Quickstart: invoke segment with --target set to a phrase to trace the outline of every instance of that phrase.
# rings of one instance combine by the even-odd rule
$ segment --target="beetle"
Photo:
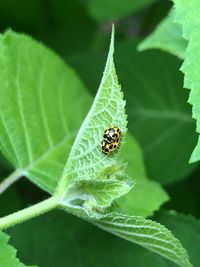
[[[107,128],[104,132],[103,138],[101,146],[102,150],[103,153],[107,155],[109,154],[117,148],[119,144],[121,136],[121,130],[116,126],[114,126],[110,128]]]

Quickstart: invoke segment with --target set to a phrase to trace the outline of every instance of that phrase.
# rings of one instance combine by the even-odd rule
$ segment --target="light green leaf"
[[[188,102],[192,105],[192,111],[193,117],[197,122],[196,132],[200,133],[200,96],[199,92],[200,84],[199,74],[200,60],[200,39],[199,35],[200,23],[199,15],[200,5],[200,0],[188,1],[184,1],[174,0],[175,6],[175,18],[176,22],[182,24],[183,36],[189,43],[186,51],[185,60],[181,68],[181,69],[185,75],[184,80],[184,87],[191,89],[189,98]],[[198,142],[192,154],[190,161],[193,162],[199,161],[200,157],[200,136]]]
[[[28,103],[22,98],[22,103],[28,112],[23,115],[29,128],[30,146],[34,150],[44,146],[46,134],[43,129],[43,123],[39,118],[40,114],[38,109],[34,108],[39,106],[39,98],[35,97],[35,93],[38,89],[38,80],[41,72],[40,63],[42,56],[38,55],[38,49],[44,52],[44,57],[49,57],[50,62],[45,63],[50,71],[50,82],[48,82],[48,75],[46,75],[44,81],[47,85],[44,84],[44,89],[49,88],[45,91],[44,106],[44,110],[45,114],[51,114],[52,118],[55,116],[56,127],[51,126],[52,122],[48,119],[51,135],[54,136],[58,129],[63,135],[63,141],[56,143],[51,152],[47,146],[43,156],[37,158],[35,163],[32,161],[32,167],[29,171],[25,173],[28,178],[47,191],[53,193],[63,170],[65,162],[73,141],[73,137],[70,139],[72,132],[76,133],[87,108],[91,102],[91,97],[85,90],[75,74],[67,67],[51,52],[34,41],[27,37],[9,32],[5,38],[10,40],[8,44],[1,38],[1,47],[6,47],[6,57],[10,59],[10,64],[7,65],[5,58],[1,57],[1,66],[0,73],[7,68],[9,70],[1,74],[2,80],[0,86],[1,95],[0,102],[0,106],[5,106],[4,102],[5,98],[9,107],[9,111],[1,109],[1,116],[4,120],[5,125],[12,136],[7,136],[3,130],[3,125],[1,120],[0,123],[2,131],[0,131],[0,140],[5,140],[4,145],[11,156],[11,162],[15,161],[15,154],[12,148],[16,147],[17,151],[20,151],[19,159],[22,153],[28,158],[27,152],[25,148],[25,134],[20,126],[19,111],[18,107],[13,104],[17,102],[18,97],[15,93],[16,89],[16,81],[14,81],[14,86],[9,88],[9,99],[4,93],[4,83],[10,84],[10,74],[15,75],[16,62],[20,62],[20,58],[33,58],[32,62],[27,61],[23,63],[22,77],[19,84],[24,85],[20,89],[22,96],[26,93],[26,100],[34,99],[34,104]],[[159,184],[147,179],[143,180],[146,175],[145,172],[143,160],[140,149],[132,137],[128,135],[125,143],[122,148],[121,155],[123,162],[128,163],[127,168],[127,174],[137,180],[137,186],[127,195],[131,214],[137,215],[148,216],[164,202],[167,200],[166,194]],[[59,80],[66,80],[65,85],[63,85],[62,90],[57,90],[54,82],[58,82],[53,78],[53,71]],[[63,128],[64,118],[61,113],[62,109],[65,109],[65,120],[69,128],[66,137],[63,132]],[[149,193],[149,189],[152,193],[148,199],[140,197]],[[124,197],[120,201],[120,207],[124,209]],[[29,72],[31,64],[35,74]],[[22,50],[15,49],[16,43]],[[12,141],[12,146],[9,146],[9,137]],[[12,124],[17,126],[14,133]],[[25,78],[30,75],[30,82]],[[123,190],[127,187],[125,182],[124,186]],[[74,114],[74,119],[69,115]],[[28,120],[31,114],[31,122]],[[54,60],[58,63],[54,65]],[[16,168],[20,167],[16,164]],[[37,124],[37,129],[34,128]],[[9,118],[9,125],[7,118]],[[38,135],[42,137],[37,138]],[[133,196],[134,202],[132,200]]]
[[[127,103],[126,107],[129,120],[128,127],[130,132],[140,144],[143,151],[145,164],[149,178],[156,180],[163,184],[172,183],[185,177],[196,167],[188,164],[191,153],[197,139],[197,135],[195,132],[195,122],[191,117],[191,107],[187,104],[188,92],[182,89],[182,84],[183,76],[179,70],[181,62],[175,57],[157,50],[147,51],[140,53],[136,50],[137,44],[136,40],[130,40],[119,43],[116,47],[116,65]],[[101,74],[101,68],[104,63],[105,54],[98,50],[94,52],[82,53],[71,56],[70,63],[77,71],[90,90],[94,93],[94,88],[96,88],[98,80]]]
[[[25,265],[19,261],[19,260],[16,256],[16,249],[10,245],[8,244],[9,236],[4,233],[0,231],[0,263],[2,267],[25,267]]]
[[[94,223],[103,228],[124,238],[144,246],[168,258],[182,266],[190,266],[186,253],[177,240],[172,236],[168,230],[154,222],[137,217],[122,215],[117,213],[113,214],[101,215],[102,220],[96,220],[95,211],[101,211],[111,205],[112,201],[130,190],[132,181],[127,178],[122,172],[124,167],[116,161],[119,154],[117,152],[107,156],[102,153],[100,147],[100,143],[102,139],[102,134],[105,128],[112,125],[117,125],[122,131],[122,143],[125,138],[126,128],[126,116],[124,108],[125,104],[122,93],[118,84],[113,61],[114,43],[114,32],[112,33],[110,49],[102,81],[99,90],[92,106],[81,127],[73,145],[56,194],[61,198],[60,203],[65,209]],[[14,67],[15,81],[11,79],[11,83],[8,87],[4,85],[7,90],[13,86],[16,90],[18,94],[17,103],[17,108],[19,108],[19,122],[18,130],[24,130],[25,143],[23,143],[19,136],[15,135],[15,140],[19,140],[23,150],[27,151],[29,163],[32,153],[28,132],[29,128],[26,124],[31,120],[25,120],[23,107],[22,96],[31,102],[25,102],[26,111],[25,114],[30,116],[27,103],[33,102],[27,98],[26,91],[21,95],[21,89],[25,88],[23,82],[19,88],[20,74],[24,78],[22,80],[27,85],[29,78],[24,77],[24,74],[19,71],[19,64],[23,62],[19,60]],[[50,125],[55,130],[55,124],[47,124],[49,117],[51,122],[54,118],[52,112],[49,112],[47,117],[41,101],[41,92],[39,92],[39,99],[38,108],[41,112],[42,124],[44,130],[46,134],[42,141],[50,144],[54,144],[49,129]],[[7,64],[12,68],[9,64],[11,59],[10,54],[6,53],[7,45],[2,45],[3,57],[5,61],[3,66],[5,73]],[[20,166],[26,166],[27,159],[22,152],[17,151],[15,160],[19,160],[18,156],[20,156]],[[44,202],[39,203],[40,208],[53,201],[53,207],[58,204],[56,197]],[[7,34],[3,39],[3,43],[12,44],[12,34]],[[131,225],[131,230],[127,238],[127,228],[129,229],[129,222]],[[11,98],[16,94],[12,90],[8,96]],[[137,229],[135,233],[132,229],[133,225]],[[13,123],[16,127],[16,121],[13,120],[9,125]],[[13,48],[11,55],[16,53]],[[26,216],[30,210],[26,209]],[[109,181],[113,181],[110,187]],[[84,203],[76,203],[81,200]],[[112,194],[108,197],[110,190]],[[80,189],[84,192],[80,194]],[[17,83],[16,89],[14,84]],[[20,37],[18,41],[20,45]],[[33,78],[32,83],[35,83]],[[9,152],[9,149],[4,152]],[[39,80],[41,85],[43,83]],[[37,215],[38,211],[35,210]]]
[[[129,0],[120,1],[110,0],[89,0],[87,6],[88,4],[88,11],[92,18],[94,18],[97,22],[101,22],[109,20],[112,20],[124,17],[129,15],[134,12],[136,12],[141,9],[157,1],[158,0],[133,0],[135,1]]]
[[[144,247],[157,253],[183,267],[188,267],[192,266],[189,260],[186,250],[182,247],[181,243],[177,240],[169,230],[162,225],[156,222],[149,220],[144,219],[140,217],[123,215],[121,214],[114,213],[112,214],[108,214],[104,217],[103,217],[98,221],[93,223],[101,228],[129,241],[139,244]]]
[[[88,211],[101,207],[102,209],[108,207],[114,199],[128,192],[132,186],[132,181],[123,175],[123,165],[122,168],[116,160],[119,154],[117,150],[109,155],[103,154],[100,147],[103,136],[104,130],[115,125],[120,128],[122,135],[122,143],[126,133],[127,117],[125,113],[125,102],[123,99],[123,95],[118,82],[113,60],[114,46],[114,28],[113,28],[108,56],[104,72],[99,89],[95,98],[93,104],[80,129],[74,142],[58,187],[57,194],[61,197],[61,201],[64,206],[68,206],[75,205],[82,200],[81,205]]]
[[[162,50],[173,54],[182,59],[185,57],[185,51],[187,46],[187,42],[182,36],[182,30],[180,25],[174,22],[174,10],[171,10],[167,17],[162,20],[156,28],[153,33],[152,33],[141,42],[138,47],[139,51],[143,51],[148,49],[157,48]]]
[[[74,72],[57,56],[51,51],[29,37],[8,31],[0,39],[0,142],[0,147],[3,153],[20,173],[28,178],[42,188],[49,192],[53,193],[59,177],[61,175],[63,167],[77,131],[88,109],[91,98]]]

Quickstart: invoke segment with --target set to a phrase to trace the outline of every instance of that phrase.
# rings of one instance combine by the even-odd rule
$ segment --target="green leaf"
[[[25,265],[19,261],[19,260],[16,256],[16,249],[12,247],[12,246],[8,244],[9,236],[4,233],[0,231],[0,262],[2,267],[25,267]]]
[[[182,59],[185,57],[185,53],[187,46],[187,42],[182,36],[182,30],[180,25],[176,23],[174,23],[174,10],[172,9],[166,18],[163,19],[156,28],[153,33],[152,33],[141,42],[138,47],[139,51],[143,51],[148,49],[157,48],[175,55],[176,56]]]
[[[59,267],[67,266],[74,267],[119,267],[123,266],[128,267],[173,267],[178,266],[173,263],[158,255],[135,244],[129,242],[100,229],[89,223],[81,219],[59,211],[54,211],[38,217],[9,229],[8,231],[11,236],[10,243],[17,248],[19,257],[27,264],[33,261],[39,266],[44,267],[54,266]],[[190,239],[186,247],[191,246]],[[175,230],[175,234],[178,230],[178,226]],[[183,230],[187,231],[187,227]],[[194,252],[198,249],[199,245]]]
[[[87,6],[88,4],[88,11],[92,18],[94,18],[97,22],[101,22],[109,20],[112,20],[120,18],[125,17],[157,1],[158,0],[133,0],[135,1],[127,0],[122,1],[124,2],[112,0],[89,0]]]
[[[192,215],[186,215],[178,213],[174,211],[162,211],[157,214],[156,215],[156,220],[157,220],[164,225],[170,229],[174,232],[176,236],[187,250],[190,257],[191,262],[195,267],[199,267],[200,257],[199,251],[200,243],[200,220],[195,219]]]
[[[94,223],[101,228],[129,241],[139,244],[144,247],[155,252],[172,261],[183,267],[187,267],[192,266],[189,260],[186,250],[182,247],[181,243],[177,240],[169,230],[162,225],[156,222],[150,220],[146,220],[140,217],[123,215],[121,214],[114,213],[112,214],[108,214],[104,217],[103,217],[98,221]]]
[[[158,181],[164,184],[171,183],[186,177],[196,166],[188,164],[191,152],[196,142],[197,135],[195,133],[195,122],[191,117],[191,107],[187,104],[188,92],[182,89],[182,81],[183,77],[179,70],[180,66],[180,62],[177,58],[157,50],[140,53],[136,50],[137,43],[134,39],[119,43],[116,47],[117,51],[115,60],[120,80],[122,84],[127,102],[127,110],[129,121],[128,127],[130,133],[134,136],[141,146],[143,150],[145,163],[149,177]],[[96,88],[105,56],[102,51],[98,51],[77,54],[68,59],[70,63],[77,71],[89,89],[94,93],[94,88]]]
[[[42,188],[49,192],[53,193],[57,183],[77,131],[88,109],[91,98],[74,72],[57,56],[51,51],[27,36],[18,34],[9,31],[0,38],[0,102],[0,147],[3,153],[20,173],[28,178]]]
[[[73,141],[72,133],[76,134],[86,109],[91,102],[91,97],[84,89],[76,75],[67,67],[51,52],[34,41],[27,37],[9,32],[4,38],[9,40],[9,44],[5,41],[1,40],[1,45],[6,48],[6,57],[10,59],[10,64],[7,66],[7,60],[2,57],[0,63],[2,65],[1,72],[7,68],[7,72],[1,74],[2,79],[10,85],[10,74],[15,75],[16,70],[16,62],[20,62],[20,58],[34,58],[32,62],[24,62],[22,74],[27,75],[21,77],[20,82],[21,85],[20,90],[22,95],[26,94],[26,99],[34,99],[33,105],[22,98],[22,103],[28,112],[23,115],[28,126],[30,139],[30,146],[34,151],[39,148],[44,146],[46,134],[44,130],[43,123],[40,118],[40,111],[34,107],[40,105],[39,98],[35,97],[38,87],[38,80],[41,72],[40,63],[42,56],[38,55],[38,49],[43,51],[45,59],[47,56],[51,62],[45,63],[50,71],[49,77],[54,80],[49,82],[47,73],[43,82],[47,83],[42,91],[49,87],[45,92],[44,103],[44,114],[51,114],[52,118],[56,117],[56,126],[53,128],[53,122],[48,118],[49,129],[51,136],[55,136],[58,128],[60,133],[63,133],[63,141],[58,142],[53,148],[51,152],[46,145],[43,156],[37,158],[35,163],[32,161],[32,168],[27,172],[25,167],[26,175],[29,179],[48,192],[53,193],[64,167],[65,162]],[[130,213],[136,215],[148,216],[164,202],[167,200],[166,194],[160,186],[154,182],[144,178],[146,177],[143,160],[140,149],[132,137],[128,135],[126,141],[121,150],[121,158],[123,162],[128,163],[127,174],[137,180],[137,186],[128,194],[126,198],[119,199],[120,207]],[[25,141],[25,134],[20,123],[19,112],[19,108],[14,104],[19,100],[16,91],[16,79],[13,87],[9,87],[10,97],[8,98],[3,94],[4,90],[3,81],[0,85],[0,90],[2,96],[0,100],[0,105],[5,107],[4,100],[12,108],[8,110],[1,109],[1,117],[6,119],[0,122],[2,131],[0,131],[0,140],[5,140],[4,145],[11,156],[11,162],[14,162],[16,157],[13,148],[20,152],[18,156],[20,161],[22,155],[28,158]],[[57,81],[53,77],[53,71],[59,81],[66,80],[65,85],[58,90],[55,90]],[[63,130],[64,117],[62,115],[62,108],[65,108],[65,120],[68,127],[68,131],[65,137]],[[7,136],[3,128],[3,122],[12,136]],[[33,73],[28,72],[31,63],[34,70],[35,75],[33,78]],[[145,195],[150,191],[153,193],[147,198],[141,198],[141,195]],[[6,118],[14,125],[16,125],[15,132],[12,131],[13,127]],[[16,43],[21,47],[20,51],[15,49]],[[124,202],[130,203],[129,208],[123,205]],[[25,77],[30,75],[30,83]],[[9,146],[9,137],[12,142],[12,146]],[[71,117],[72,111],[74,115],[73,120]],[[31,122],[28,120],[31,114]],[[35,138],[39,134],[41,138]],[[132,204],[132,196],[135,200]],[[3,148],[0,141],[1,150]],[[17,163],[15,168],[19,168]],[[31,82],[36,79],[35,83]],[[34,128],[37,124],[37,129]]]
[[[59,183],[57,193],[61,198],[61,203],[65,206],[77,205],[77,200],[87,212],[100,208],[103,209],[109,207],[114,199],[128,192],[132,186],[132,181],[123,174],[123,166],[121,167],[118,162],[117,164],[118,150],[108,155],[103,154],[100,147],[103,136],[104,130],[115,125],[120,128],[122,135],[122,142],[125,137],[127,129],[127,117],[125,113],[125,102],[123,99],[123,95],[118,82],[113,60],[114,46],[114,27],[112,33],[110,47],[104,72],[99,89],[95,98],[93,104],[82,125],[78,133],[73,145],[64,170]]]
[[[169,200],[167,193],[162,188],[160,184],[156,182],[151,180],[147,176],[145,167],[144,169],[143,157],[142,152],[138,144],[133,137],[127,133],[126,142],[121,151],[121,157],[127,164],[126,173],[136,181],[136,185],[125,195],[116,200],[117,205],[116,205],[115,209],[126,214],[143,216],[144,217],[152,215],[154,211],[158,209],[163,203]],[[149,197],[143,197],[147,195]],[[151,194],[148,193],[151,192]]]
[[[175,20],[182,25],[183,36],[188,42],[188,46],[187,48],[184,62],[181,68],[185,76],[184,79],[184,87],[191,89],[189,98],[188,102],[192,105],[192,110],[193,118],[195,118],[197,122],[196,130],[199,135],[200,131],[200,115],[199,110],[200,106],[199,97],[199,90],[200,82],[198,73],[200,64],[200,40],[199,35],[200,21],[197,12],[200,8],[200,2],[197,0],[191,2],[185,1],[174,0],[175,6]],[[197,162],[200,158],[200,137],[196,146],[191,156],[190,162]]]

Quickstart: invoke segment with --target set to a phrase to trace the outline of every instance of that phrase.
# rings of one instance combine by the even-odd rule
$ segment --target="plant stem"
[[[58,199],[54,197],[51,197],[47,199],[34,205],[24,209],[11,214],[4,217],[0,218],[0,228],[1,230],[15,225],[23,222],[34,217],[38,216],[51,210],[54,209],[59,206],[59,201]]]
[[[0,194],[1,194],[15,182],[20,179],[23,175],[22,171],[18,170],[16,170],[16,171],[12,173],[0,183]]]

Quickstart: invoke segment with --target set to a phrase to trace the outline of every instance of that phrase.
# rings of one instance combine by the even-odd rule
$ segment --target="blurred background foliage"
[[[200,262],[200,257],[195,249],[199,246],[200,234],[200,223],[191,216],[199,216],[200,197],[199,174],[199,164],[189,166],[188,162],[192,151],[196,143],[195,123],[191,117],[191,107],[187,104],[188,92],[183,89],[183,76],[179,69],[182,62],[175,57],[157,50],[142,52],[137,51],[137,44],[154,29],[171,8],[171,3],[167,1],[151,0],[126,0],[122,1],[108,0],[0,0],[0,31],[3,32],[9,28],[32,36],[57,52],[67,63],[73,67],[93,96],[97,91],[106,59],[112,22],[116,27],[116,37],[115,60],[118,76],[127,100],[127,110],[129,118],[129,130],[141,146],[143,153],[148,175],[151,179],[161,183],[170,196],[170,201],[163,206],[163,211],[156,213],[156,219],[171,229],[189,250],[193,264]],[[104,232],[78,219],[60,212],[53,212],[16,227],[8,231],[11,236],[11,242],[18,250],[19,257],[27,264],[37,264],[41,266],[88,266],[135,266],[139,267],[148,266],[170,267],[175,265],[152,253]],[[0,196],[0,215],[2,216],[44,199],[48,195],[23,178]],[[0,166],[0,180],[5,177],[13,170],[10,165],[1,155]],[[195,246],[190,246],[192,241]],[[187,237],[186,232],[191,233]],[[65,235],[61,234],[64,230]],[[178,212],[169,212],[175,210]]]

